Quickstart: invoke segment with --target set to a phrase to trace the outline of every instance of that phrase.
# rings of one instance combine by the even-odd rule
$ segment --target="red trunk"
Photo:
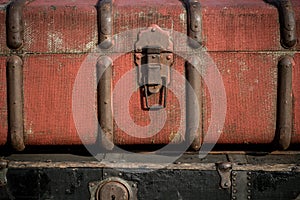
[[[291,143],[300,144],[300,70],[298,66],[300,62],[300,42],[290,50],[282,47],[278,9],[262,0],[243,1],[237,0],[200,0],[201,10],[203,43],[216,65],[223,79],[227,100],[227,109],[225,123],[218,143],[227,144],[268,144],[276,139],[276,126],[278,115],[278,62],[283,55],[293,56],[296,64],[293,68],[292,92],[293,96],[293,122]],[[72,94],[75,80],[82,62],[86,59],[88,54],[97,48],[98,40],[97,0],[63,1],[52,1],[37,0],[26,2],[23,11],[24,33],[24,45],[15,53],[23,58],[23,92],[24,132],[26,145],[64,145],[81,144],[82,140],[78,135],[72,113]],[[144,128],[151,124],[149,111],[141,108],[141,91],[137,88],[130,98],[129,107],[123,106],[128,87],[134,87],[138,78],[133,74],[128,81],[120,87],[121,91],[112,95],[113,129],[113,142],[118,145],[180,143],[187,139],[186,129],[180,129],[180,125],[186,123],[186,108],[179,105],[180,101],[172,91],[168,89],[166,112],[167,122],[157,131]],[[182,1],[174,0],[154,0],[150,1],[114,0],[112,8],[112,34],[120,34],[133,29],[149,27],[154,24],[164,29],[187,34],[189,28],[188,13]],[[5,7],[8,1],[0,1],[0,50],[0,145],[6,144],[9,137],[7,96],[6,61],[13,51],[7,47],[5,34],[7,13]],[[133,45],[130,52],[112,52],[124,54],[112,62],[112,90],[116,88],[117,83],[129,71],[135,68],[135,48]],[[203,86],[203,105],[201,105],[199,139],[201,143],[211,122],[211,98],[205,82]],[[80,124],[80,129],[84,130],[84,143],[91,144],[97,142],[97,122],[93,121],[90,115],[82,113],[85,123]],[[85,90],[95,97],[93,101],[94,112],[97,113],[96,65],[86,79],[90,84]],[[140,132],[133,131],[128,133],[118,125],[129,123],[126,114],[128,108],[133,122],[144,130]],[[186,76],[185,61],[180,55],[174,55],[174,63],[172,67],[182,75]],[[300,36],[300,1],[291,0],[296,18],[297,35]],[[157,95],[152,95],[149,99],[150,104],[157,103]],[[171,78],[170,87],[176,87],[178,83]],[[186,90],[182,89],[182,99],[185,105]],[[174,45],[179,45],[177,41],[173,41]],[[121,121],[116,122],[116,117]],[[141,135],[147,138],[140,138]]]

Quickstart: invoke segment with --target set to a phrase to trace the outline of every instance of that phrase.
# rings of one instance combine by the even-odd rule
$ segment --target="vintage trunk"
[[[159,145],[188,143],[195,149],[199,149],[202,143],[239,144],[277,144],[279,148],[286,149],[291,144],[300,144],[300,70],[297,66],[300,61],[300,43],[296,44],[300,23],[300,2],[296,0],[286,1],[265,1],[261,0],[243,1],[218,1],[202,0],[198,1],[160,0],[144,1],[123,0],[51,1],[21,1],[0,1],[0,30],[2,34],[0,38],[0,145],[11,144],[16,150],[22,150],[28,145],[59,145],[94,144],[102,141],[101,145],[109,149],[116,145]],[[211,66],[201,66],[205,59],[212,60]],[[212,66],[216,66],[219,74],[213,74]],[[197,69],[205,70],[201,73],[197,73]],[[188,42],[186,36],[194,39]],[[193,101],[193,94],[199,101]]]
[[[19,199],[62,199],[71,200],[75,199],[108,200],[112,199],[141,200],[157,199],[162,200],[186,200],[201,199],[224,200],[234,199],[275,200],[298,200],[300,196],[300,171],[299,164],[300,158],[298,154],[276,154],[260,156],[239,154],[210,154],[204,159],[199,159],[198,155],[186,154],[175,163],[164,169],[157,169],[160,164],[146,163],[111,163],[107,167],[90,157],[83,157],[71,155],[12,155],[0,163],[7,165],[4,176],[7,180],[7,184],[0,188],[0,196],[2,200]],[[228,186],[221,185],[222,179],[228,180]],[[223,166],[227,166],[222,174],[218,170]],[[135,170],[140,170],[140,173],[132,173],[128,168]],[[238,162],[233,158],[239,158]],[[215,162],[220,162],[217,166]]]

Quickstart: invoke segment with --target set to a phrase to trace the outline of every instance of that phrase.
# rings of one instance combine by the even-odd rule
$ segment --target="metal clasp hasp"
[[[152,25],[152,26],[140,32],[138,36],[138,40],[135,46],[135,62],[138,67],[138,83],[145,98],[145,109],[161,109],[166,107],[167,91],[167,86],[170,82],[170,68],[173,63],[173,55],[172,51],[173,47],[173,44],[170,39],[170,33],[161,29],[161,28],[156,25]],[[153,94],[159,94],[159,104],[150,106],[149,103],[149,96]]]

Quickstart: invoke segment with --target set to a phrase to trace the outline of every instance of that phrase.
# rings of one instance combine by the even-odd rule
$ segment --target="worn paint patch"
[[[185,13],[181,13],[179,16],[180,20],[185,23],[186,23],[186,14]]]
[[[91,51],[95,50],[97,45],[96,45],[98,40],[98,36],[96,33],[93,37],[93,39],[85,45],[85,47],[84,51]]]
[[[63,44],[63,38],[62,40],[63,36],[62,33],[58,32],[48,32],[47,37],[47,43],[48,49],[54,49],[52,50],[57,51],[61,50],[61,48],[60,48]]]

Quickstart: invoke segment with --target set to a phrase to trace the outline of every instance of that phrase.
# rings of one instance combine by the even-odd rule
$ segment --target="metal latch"
[[[3,186],[5,186],[7,184],[7,180],[6,176],[8,168],[7,169],[8,161],[1,159],[0,160],[0,187]]]
[[[231,178],[232,164],[229,162],[226,162],[222,163],[218,163],[217,162],[216,167],[221,179],[220,184],[221,188],[226,189],[231,187]]]
[[[170,37],[170,33],[161,29],[161,28],[156,25],[153,25],[145,30],[140,31],[138,36],[138,40],[135,45],[135,62],[138,67],[138,83],[140,87],[143,101],[142,102],[142,107],[147,110],[152,109],[161,109],[166,107],[167,91],[167,87],[170,82],[170,68],[173,63],[173,44]],[[149,96],[154,94],[159,94],[159,103],[155,105],[149,106]],[[145,104],[143,103],[145,100]]]

